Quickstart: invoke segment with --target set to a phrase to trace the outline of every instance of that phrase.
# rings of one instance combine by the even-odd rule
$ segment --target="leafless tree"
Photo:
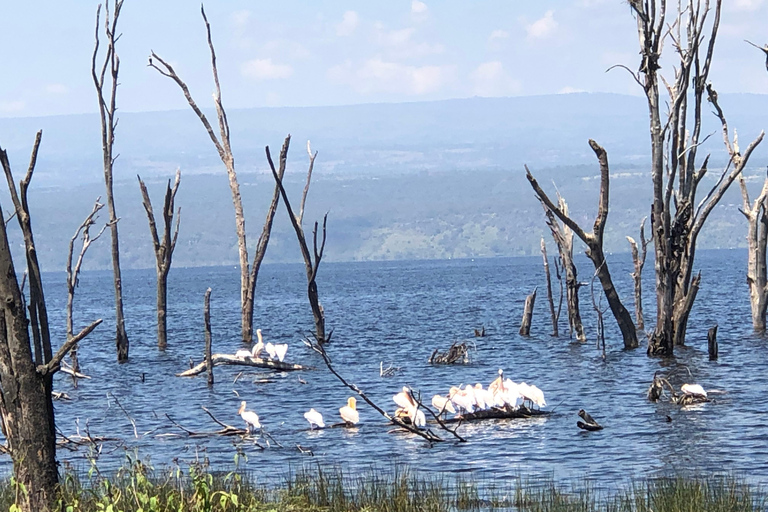
[[[744,177],[740,174],[739,179],[743,202],[742,212],[746,218],[748,223],[747,239],[748,243],[748,262],[747,281],[750,291],[750,300],[753,326],[756,332],[766,332],[766,310],[768,306],[768,288],[766,264],[766,246],[768,239],[768,177],[766,177],[761,191],[754,203],[750,203],[749,195]]]
[[[173,253],[178,237],[181,208],[177,209],[175,229],[173,225],[175,198],[180,182],[180,170],[176,171],[173,187],[168,179],[163,207],[163,219],[164,227],[162,240],[158,235],[155,217],[149,194],[145,184],[137,174],[143,200],[143,205],[147,214],[150,232],[153,242],[153,247],[156,258],[157,284],[157,332],[158,348],[164,351],[167,346],[167,279],[171,266]]]
[[[635,311],[635,321],[637,329],[642,331],[645,327],[644,320],[642,300],[642,273],[646,259],[648,241],[645,236],[645,226],[646,218],[644,217],[641,222],[640,227],[640,245],[630,236],[626,237],[630,245],[634,268],[630,274],[633,279],[634,287]]]
[[[597,158],[600,165],[601,176],[598,211],[591,234],[585,232],[569,215],[554,204],[539,185],[526,166],[526,175],[533,189],[540,201],[558,218],[574,232],[587,246],[586,254],[593,263],[602,286],[608,303],[621,331],[625,348],[629,349],[638,347],[636,330],[629,313],[623,305],[613,284],[610,272],[603,251],[603,241],[605,225],[609,210],[609,177],[610,173],[606,151],[592,139],[588,141]]]
[[[104,30],[106,39],[106,51],[101,65],[98,64],[100,45],[99,31],[100,25],[101,4],[97,7],[95,38],[95,45],[92,57],[92,77],[97,93],[101,123],[103,164],[111,239],[111,249],[115,295],[117,360],[121,362],[127,361],[129,353],[129,340],[126,332],[123,306],[122,285],[119,253],[118,220],[115,207],[113,188],[113,168],[117,155],[113,154],[115,132],[119,121],[115,116],[117,108],[116,101],[120,60],[116,52],[116,43],[121,36],[117,33],[117,25],[124,0],[114,0],[111,12],[109,0],[105,6]]]
[[[544,237],[542,237],[540,246],[542,254],[547,286],[547,298],[550,310],[550,314],[553,328],[552,336],[559,337],[558,320],[559,320],[560,308],[562,304],[562,283],[561,285],[559,303],[557,310],[555,309],[554,300],[552,289],[551,276],[549,262]],[[556,260],[555,263],[557,265]]]
[[[301,200],[299,214],[295,215],[282,182],[283,176],[275,167],[271,157],[269,147],[266,147],[267,158],[274,177],[281,193],[292,224],[295,230],[305,264],[306,273],[308,284],[308,298],[313,315],[315,326],[315,336],[319,344],[327,341],[325,330],[325,320],[324,311],[319,299],[316,281],[317,274],[323,255],[326,239],[326,232],[327,212],[323,218],[322,233],[322,239],[318,249],[318,222],[314,222],[313,237],[313,252],[310,253],[303,227],[303,218],[306,201],[310,186],[314,163],[317,153],[312,153],[309,141],[307,141],[307,150],[309,157],[309,164],[306,181]],[[281,154],[279,169],[284,173],[285,167],[285,160],[290,140],[290,134],[285,140]]]
[[[259,270],[267,249],[274,217],[279,199],[279,191],[276,185],[261,235],[258,240],[252,265],[249,265],[249,259],[246,236],[245,219],[234,157],[230,142],[230,129],[226,113],[222,104],[215,50],[212,41],[211,28],[204,11],[201,5],[201,13],[206,27],[207,39],[211,57],[211,65],[215,88],[214,101],[220,134],[217,136],[212,126],[193,98],[185,82],[178,76],[173,67],[154,52],[150,54],[149,65],[161,74],[173,80],[182,91],[188,103],[200,120],[207,132],[227,170],[235,214],[235,219],[241,275],[241,318],[243,342],[250,343],[253,338],[253,322],[255,289]]]
[[[697,238],[708,217],[728,188],[742,171],[753,151],[763,138],[762,132],[741,152],[735,132],[732,141],[725,117],[718,103],[717,93],[708,81],[710,68],[721,17],[722,1],[694,0],[678,4],[668,20],[667,0],[635,0],[629,3],[636,19],[641,57],[640,69],[637,73],[622,65],[642,88],[647,99],[650,123],[653,200],[651,212],[651,228],[654,245],[657,313],[656,326],[649,340],[648,355],[672,356],[675,346],[684,344],[688,318],[700,285],[700,274],[693,273]],[[728,154],[728,161],[715,184],[701,201],[696,196],[698,187],[708,170],[708,156],[699,162],[698,150],[708,137],[701,134],[703,104],[705,93],[722,125],[723,138]],[[660,75],[660,60],[665,42],[669,42],[676,55],[667,58],[674,75],[669,81]],[[660,100],[660,81],[664,86],[670,99]],[[667,110],[666,116],[662,116],[662,109]]]
[[[29,317],[25,312],[23,293],[19,285],[4,221],[0,226],[0,350],[0,426],[13,462],[15,483],[26,491],[18,493],[18,505],[23,512],[47,512],[54,509],[58,479],[54,411],[52,403],[52,377],[60,368],[60,364],[71,348],[94,329],[102,320],[97,320],[77,335],[67,339],[54,355],[52,349],[48,326],[40,269],[37,259],[27,199],[27,191],[35,166],[42,133],[38,131],[28,169],[17,191],[6,151],[0,149],[0,159],[9,187],[16,214],[24,240],[30,285]],[[29,335],[28,326],[32,326],[33,340]]]
[[[106,223],[92,239],[90,233],[90,228],[95,225],[98,212],[105,206],[100,202],[100,198],[97,198],[90,213],[81,224],[73,236],[70,240],[68,254],[66,269],[67,273],[67,287],[68,293],[66,315],[66,331],[67,339],[74,338],[73,323],[73,308],[75,291],[79,283],[79,276],[85,254],[91,244],[99,238],[107,227]],[[80,371],[80,367],[77,354],[77,345],[73,345],[70,354],[72,362],[72,368],[75,374]],[[74,245],[79,236],[83,240],[79,253],[73,268],[74,250]],[[76,376],[73,375],[74,382],[77,383]]]

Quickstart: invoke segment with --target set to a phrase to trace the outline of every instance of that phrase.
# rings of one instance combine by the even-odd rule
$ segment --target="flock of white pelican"
[[[545,407],[546,403],[543,392],[537,387],[524,382],[516,383],[503,375],[503,370],[499,369],[497,378],[489,384],[487,390],[480,384],[451,387],[447,396],[435,395],[432,399],[432,405],[437,411],[436,415],[455,414],[457,418],[464,418],[470,415],[484,411],[512,412],[525,407]],[[423,405],[415,398],[409,387],[405,386],[392,398],[397,406],[393,417],[419,428],[425,428],[427,423]],[[349,397],[346,404],[338,410],[342,421],[340,426],[352,427],[359,423],[360,419],[355,397]],[[238,413],[246,423],[249,435],[255,429],[261,429],[258,415],[254,412],[245,410],[246,402],[242,401]],[[322,413],[312,408],[303,414],[310,426],[310,430],[326,428],[326,424]],[[261,344],[261,332],[257,332]],[[690,386],[691,392],[699,390],[693,390],[694,386]]]
[[[269,342],[264,345],[263,341],[261,328],[256,330],[258,341],[250,350],[240,349],[235,353],[235,357],[239,359],[254,358],[263,358],[263,354],[266,353],[267,358],[272,360],[283,361],[287,352],[288,346],[287,344],[273,344]]]

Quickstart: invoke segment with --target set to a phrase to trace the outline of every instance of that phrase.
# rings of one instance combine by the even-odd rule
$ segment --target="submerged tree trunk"
[[[543,204],[578,236],[587,246],[586,253],[594,265],[610,308],[621,331],[625,349],[637,348],[638,344],[636,329],[629,313],[623,305],[614,287],[608,265],[603,253],[603,235],[609,209],[609,166],[605,150],[594,141],[590,139],[589,144],[596,155],[600,164],[601,176],[598,211],[592,233],[587,233],[569,217],[567,211],[563,211],[551,201],[526,167],[527,177],[537,196]]]
[[[525,336],[530,336],[530,330],[537,291],[536,287],[532,293],[533,294],[528,295],[525,300],[524,309],[521,325],[519,332],[520,335]]]
[[[635,323],[638,330],[644,330],[645,327],[644,320],[642,300],[642,272],[646,260],[648,240],[646,240],[644,230],[646,218],[643,218],[640,225],[640,245],[630,236],[626,237],[630,245],[634,269],[630,274],[633,279],[634,287],[635,313]]]
[[[762,140],[763,132],[741,153],[736,135],[731,140],[727,123],[718,103],[718,96],[708,79],[722,8],[722,0],[715,0],[712,10],[709,1],[692,0],[689,4],[679,5],[671,23],[666,18],[666,0],[649,0],[645,2],[630,2],[636,21],[642,60],[638,74],[632,73],[634,79],[643,89],[647,100],[650,124],[653,200],[651,212],[651,228],[654,245],[657,313],[656,326],[649,340],[648,355],[673,356],[674,346],[684,344],[688,320],[700,282],[700,276],[693,273],[697,238],[708,216],[743,169],[754,149]],[[716,183],[703,200],[696,198],[697,187],[707,172],[708,157],[698,164],[697,152],[706,137],[701,134],[704,92],[721,123],[723,137],[729,160]],[[669,68],[674,69],[674,79],[665,84],[669,100],[661,100],[659,89],[659,64],[666,37],[678,57]],[[663,122],[661,108],[669,110]],[[712,14],[711,24],[706,20]]]
[[[573,232],[566,224],[561,227],[554,213],[542,202],[543,207],[547,218],[547,222],[558,249],[560,259],[566,279],[566,304],[568,312],[570,336],[575,334],[577,341],[584,343],[586,339],[580,314],[579,299],[579,289],[581,285],[578,280],[577,269],[573,260]],[[564,199],[558,195],[558,208],[568,215],[568,207]]]
[[[263,229],[256,248],[253,264],[249,266],[249,258],[247,244],[244,213],[233,153],[230,142],[230,129],[222,101],[214,46],[212,40],[211,28],[202,5],[201,12],[206,28],[207,40],[210,52],[212,73],[215,87],[214,98],[220,136],[217,136],[212,126],[192,97],[188,87],[177,74],[172,66],[152,51],[149,60],[149,66],[157,70],[162,75],[172,79],[182,91],[189,105],[201,121],[216,149],[227,171],[234,209],[241,279],[241,330],[243,343],[252,343],[253,336],[254,300],[258,271],[265,256],[270,236],[272,225],[278,202],[279,194],[276,187]]]
[[[750,292],[750,299],[753,328],[757,332],[762,333],[766,331],[766,310],[768,306],[768,289],[766,265],[766,243],[768,239],[768,218],[766,214],[766,201],[768,201],[768,176],[765,180],[760,194],[753,204],[750,204],[749,196],[744,177],[740,175],[739,180],[743,201],[743,206],[741,211],[747,219],[748,225],[747,239],[748,243],[748,261],[747,282]]]
[[[0,423],[13,463],[14,477],[18,492],[16,505],[24,512],[47,512],[54,509],[58,479],[54,413],[51,394],[53,375],[59,368],[60,363],[74,345],[94,329],[102,320],[96,321],[77,335],[68,339],[54,355],[52,351],[43,294],[38,292],[35,300],[30,299],[30,318],[26,314],[23,295],[18,283],[6,230],[5,223],[0,223],[0,328]],[[29,270],[30,290],[42,291],[43,287],[31,225],[26,193],[34,170],[42,132],[38,132],[28,170],[17,191],[6,152],[0,148],[0,158],[23,237]],[[28,328],[31,324],[38,340],[30,340]]]
[[[144,182],[137,175],[142,195],[143,203],[148,219],[156,260],[157,282],[157,341],[159,350],[165,350],[167,346],[167,279],[171,267],[173,254],[178,236],[181,208],[176,213],[176,220],[175,229],[173,229],[175,198],[180,182],[180,170],[177,170],[173,187],[168,179],[163,207],[164,232],[161,240],[158,235],[154,213],[148,191]]]
[[[119,67],[120,61],[117,55],[115,44],[119,36],[116,31],[123,0],[115,0],[111,17],[108,1],[105,10],[105,24],[104,28],[107,41],[106,55],[100,69],[96,68],[99,49],[99,29],[101,4],[97,9],[95,38],[96,42],[92,58],[92,78],[96,88],[101,119],[102,148],[103,152],[103,164],[111,238],[111,250],[115,296],[116,340],[117,358],[119,362],[127,361],[129,353],[129,341],[125,327],[120,262],[118,230],[118,218],[116,213],[113,189],[113,168],[116,157],[113,156],[114,138],[117,121],[115,117]],[[110,84],[104,82],[109,71]],[[109,87],[107,96],[105,96],[105,86]]]
[[[556,312],[555,308],[551,282],[551,276],[545,241],[543,237],[541,239],[541,249],[547,285],[547,297],[553,329],[552,336],[557,337],[559,336],[558,323],[559,316]]]

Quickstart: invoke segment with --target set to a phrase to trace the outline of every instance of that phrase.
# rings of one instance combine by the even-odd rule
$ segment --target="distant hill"
[[[529,97],[461,99],[433,102],[300,108],[268,108],[233,110],[229,114],[251,241],[255,243],[274,184],[266,173],[265,144],[277,151],[286,133],[293,133],[287,181],[296,195],[300,192],[307,162],[306,139],[320,152],[306,218],[310,222],[329,210],[329,260],[508,256],[537,253],[539,238],[545,231],[541,210],[524,178],[523,166],[525,162],[550,191],[554,180],[578,218],[591,225],[596,208],[597,166],[586,139],[594,138],[608,150],[613,173],[611,214],[608,221],[607,250],[626,251],[625,234],[635,235],[640,219],[648,213],[650,196],[648,119],[643,98],[608,94],[573,94]],[[155,265],[135,175],[145,177],[155,200],[160,201],[163,181],[181,166],[183,178],[177,202],[183,208],[181,233],[175,262],[185,266],[237,263],[231,199],[223,166],[194,113],[186,111],[121,113],[117,137],[116,190],[124,264],[132,268]],[[0,119],[0,145],[8,150],[18,175],[24,171],[35,130],[44,128],[43,146],[30,194],[38,248],[45,270],[63,269],[68,241],[98,195],[103,194],[99,124],[95,115]],[[731,127],[736,127],[743,141],[753,138],[765,125],[768,96],[720,94]],[[735,188],[717,211],[701,242],[706,247],[743,246],[744,226],[737,209],[740,199]],[[281,206],[268,259],[274,261],[299,260],[298,247]],[[718,164],[723,163],[722,139],[714,116],[706,116],[705,133],[713,133],[705,148],[713,153],[710,180],[714,185]],[[99,241],[89,257],[90,268],[110,265],[106,242]],[[758,184],[767,148],[758,148],[748,172]],[[7,211],[9,203],[4,192],[1,201]]]

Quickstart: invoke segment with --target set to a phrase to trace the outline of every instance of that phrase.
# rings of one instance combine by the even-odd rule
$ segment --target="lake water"
[[[760,482],[768,482],[766,339],[752,334],[745,276],[746,251],[700,251],[697,257],[704,278],[688,328],[688,347],[677,350],[676,360],[648,359],[643,348],[625,352],[613,318],[607,315],[608,353],[605,361],[595,346],[595,319],[587,287],[581,288],[582,315],[590,342],[576,345],[567,338],[567,314],[563,309],[560,338],[551,338],[541,258],[435,261],[323,263],[319,276],[319,292],[334,339],[327,349],[337,369],[390,411],[396,408],[390,397],[406,384],[428,397],[461,383],[491,382],[500,367],[514,380],[537,384],[545,393],[552,416],[534,419],[478,422],[459,427],[468,443],[445,442],[429,447],[421,438],[396,432],[372,409],[359,400],[360,428],[309,431],[302,414],[313,406],[332,424],[350,393],[326,370],[320,358],[300,341],[312,326],[303,265],[264,265],[258,281],[255,322],[267,341],[290,344],[286,360],[315,367],[314,371],[274,373],[248,368],[234,384],[241,367],[216,367],[214,389],[207,388],[205,377],[180,378],[173,375],[187,368],[190,357],[200,362],[203,352],[203,294],[212,287],[213,352],[233,352],[243,346],[239,340],[239,273],[236,267],[173,269],[170,274],[168,350],[156,350],[154,270],[124,271],[125,304],[131,349],[129,363],[118,365],[115,360],[111,271],[84,273],[77,291],[75,317],[79,327],[100,316],[105,322],[80,346],[82,371],[93,377],[74,389],[68,376],[58,375],[54,389],[68,393],[73,400],[55,402],[57,427],[68,436],[89,424],[91,434],[122,438],[125,444],[106,443],[97,462],[102,469],[119,465],[134,448],[158,468],[173,461],[207,457],[215,468],[230,469],[238,448],[249,457],[244,467],[263,477],[282,476],[289,468],[317,462],[357,469],[402,462],[421,472],[477,472],[479,477],[502,478],[526,474],[547,474],[561,480],[588,475],[605,482],[672,470],[699,473],[733,470]],[[686,408],[647,401],[644,395],[655,371],[685,365],[704,388],[728,391],[711,403]],[[203,405],[225,423],[243,426],[237,411],[241,398],[258,413],[268,432],[283,446],[262,450],[237,438],[176,438],[157,435],[182,432],[168,421],[165,414],[192,431],[212,431],[218,428],[201,409]],[[59,272],[44,275],[55,346],[64,338],[65,276]],[[444,349],[460,338],[475,342],[470,365],[433,366],[426,363],[434,348]],[[629,255],[610,255],[611,271],[628,308],[632,311]],[[535,286],[539,287],[531,338],[517,335],[524,299]],[[579,408],[584,408],[606,427],[602,432],[582,433],[575,425]],[[710,363],[706,350],[706,330],[719,322],[720,360]],[[653,324],[653,261],[646,265],[646,316]],[[75,452],[59,449],[59,459],[87,469],[85,448]],[[379,377],[381,363],[403,369],[395,378]],[[578,259],[582,281],[592,277],[587,259]],[[139,438],[123,412],[114,403],[115,396],[135,420]],[[485,326],[489,336],[474,339],[473,329]],[[299,452],[296,445],[312,449],[314,457]]]

